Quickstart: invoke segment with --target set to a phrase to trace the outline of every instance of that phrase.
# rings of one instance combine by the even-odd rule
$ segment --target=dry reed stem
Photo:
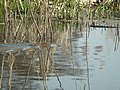
[[[4,43],[7,43],[8,33],[8,13],[7,4],[7,0],[4,0],[4,4],[5,16],[4,17],[5,27],[4,34],[5,32],[4,38],[5,36]]]
[[[30,12],[31,12],[32,19],[36,27],[37,32],[39,35],[40,37],[41,35],[41,30],[40,30],[38,25],[33,14],[33,10],[31,8]]]

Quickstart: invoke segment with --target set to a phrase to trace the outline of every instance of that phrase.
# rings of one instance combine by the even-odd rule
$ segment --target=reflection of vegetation
[[[47,74],[48,74],[50,70],[49,70],[51,65],[53,61],[53,55],[56,47],[51,46],[51,47],[49,46],[41,45],[40,49],[39,47],[35,49],[31,48],[27,49],[23,51],[22,50],[14,51],[15,52],[11,51],[5,52],[3,54],[3,61],[0,62],[2,62],[0,76],[0,88],[4,88],[2,86],[3,84],[7,84],[8,86],[9,87],[5,86],[6,87],[10,89],[8,90],[12,90],[12,83],[13,85],[12,81],[13,81],[13,83],[16,78],[18,76],[13,74],[13,69],[15,72],[17,68],[19,70],[16,72],[22,71],[20,70],[24,71],[24,70],[26,71],[22,73],[25,75],[26,73],[25,81],[23,87],[24,90],[28,84],[29,77],[34,74],[36,74],[38,77],[41,83],[41,79],[43,82],[40,88],[45,88],[41,90],[46,90],[47,88],[46,84],[47,80]],[[7,83],[1,81],[4,81],[5,77],[3,77],[5,74],[6,69],[4,68],[7,68],[8,72],[8,79]],[[21,58],[25,58],[24,59],[22,62]],[[26,64],[25,66],[23,65],[22,67],[22,64]]]
[[[12,76],[13,67],[15,60],[15,58],[18,53],[17,54],[13,53],[15,54],[11,53],[4,53],[2,63],[1,72],[0,85],[0,89],[2,89],[2,85],[3,85],[2,81],[4,80],[3,77],[4,79],[3,75],[4,77],[4,71],[5,63],[6,59],[8,63],[8,67],[7,67],[9,71],[8,72],[9,75],[7,85],[8,83],[8,88],[7,86],[8,90],[12,90],[12,84],[11,86]]]
[[[53,43],[59,44],[63,46],[63,51],[67,52],[71,43],[68,39],[72,39],[72,34],[76,29],[82,31],[83,23],[83,17],[90,15],[90,17],[95,18],[99,18],[103,17],[107,18],[112,16],[116,16],[116,13],[120,12],[119,11],[119,3],[118,3],[114,1],[107,1],[96,5],[91,6],[91,8],[89,3],[80,4],[80,0],[76,1],[72,0],[44,0],[45,1],[39,0],[33,0],[35,1],[27,0],[13,0],[9,1],[5,0],[1,0],[0,5],[1,6],[0,11],[1,18],[0,21],[0,27],[4,28],[4,30],[0,30],[0,34],[2,31],[2,40],[6,43],[16,43],[27,42],[34,43],[39,42],[44,44]],[[53,61],[54,48],[49,48],[49,46],[44,45],[46,46],[41,46],[42,50],[34,51],[32,52],[35,52],[29,55],[30,56],[31,56],[29,65],[27,68],[28,70],[25,69],[25,73],[27,71],[23,89],[26,87],[30,74],[33,73],[37,74],[40,82],[42,79],[42,85],[41,85],[44,90],[47,90],[47,84],[46,86],[48,72],[49,73],[51,70],[51,65]],[[8,79],[9,88],[11,89],[12,72],[14,63],[16,57],[14,54],[10,54],[7,59],[10,63],[9,64],[9,81]],[[65,67],[63,67],[65,65],[58,65],[60,66],[64,68],[63,70],[59,70],[59,68],[54,70],[56,76],[59,82],[61,89],[63,89],[62,84],[57,74],[57,73],[61,72],[65,72]],[[86,33],[86,53],[85,51],[86,57],[87,69],[88,81],[88,85],[89,83],[89,71],[87,57],[87,35],[89,30],[87,30]],[[114,49],[117,49],[119,40],[119,29],[118,31],[117,29],[115,38],[116,44],[115,43],[116,48]],[[80,71],[74,68],[74,62],[72,62],[73,66],[73,71],[71,74],[71,70],[66,70],[66,72],[72,75],[74,74],[75,76],[75,70],[78,74]],[[4,57],[3,59],[1,71],[0,86],[2,83],[3,73],[4,61]],[[79,26],[78,20],[80,20],[81,18],[80,24],[80,28],[75,28]],[[90,11],[89,12],[88,7],[89,5],[90,9]],[[84,88],[86,88],[86,85],[84,85]],[[76,27],[73,26],[76,24]],[[81,35],[83,35],[82,33],[81,31]],[[110,6],[113,5],[113,7]],[[21,65],[20,68],[22,67]]]
[[[60,58],[59,56],[61,55],[59,51],[58,55],[59,54],[57,59],[60,63],[56,63],[56,60],[55,62],[55,66],[54,68],[52,67],[54,60],[53,62],[53,57],[55,49],[56,48],[49,48],[49,46],[45,45],[48,43],[43,43],[43,45],[39,46],[42,48],[35,50],[30,50],[30,49],[26,52],[25,53],[21,52],[20,54],[24,54],[17,57],[19,57],[18,59],[14,54],[10,54],[7,59],[6,62],[8,59],[9,58],[11,69],[9,67],[9,75],[17,76],[18,75],[15,73],[16,75],[12,74],[12,70],[18,69],[15,71],[19,72],[20,76],[26,76],[24,79],[26,80],[21,82],[24,83],[23,88],[24,89],[26,89],[29,84],[30,79],[34,80],[34,75],[36,80],[40,82],[40,88],[41,86],[42,90],[46,90],[48,88],[47,85],[48,76],[52,71],[52,75],[54,73],[59,83],[59,87],[63,90],[62,83],[59,76],[62,75],[69,75],[74,76],[75,83],[77,83],[77,80],[81,80],[86,78],[81,76],[88,76],[88,83],[89,85],[89,74],[88,61],[87,64],[87,73],[86,71],[86,67],[85,69],[80,68],[80,69],[78,68],[76,58],[71,59],[70,54],[67,55],[69,55],[67,58],[66,54],[67,56],[66,52],[70,53],[69,52],[70,48],[74,47],[74,45],[73,46],[70,44],[74,44],[72,42],[72,39],[74,43],[74,40],[74,39],[82,37],[86,34],[87,37],[88,36],[86,32],[82,29],[83,25],[82,23],[78,24],[79,23],[73,23],[77,26],[71,25],[73,24],[70,20],[70,22],[55,21],[55,22],[50,23],[55,26],[51,26],[54,27],[51,33],[53,33],[51,37],[52,37],[52,42],[55,42],[61,46],[59,47],[64,47],[62,52],[61,53],[65,52],[65,57],[66,55],[67,59],[68,60],[64,59],[66,57]],[[87,48],[88,50],[87,43],[87,38],[86,36],[86,40],[85,47],[83,44],[82,51],[83,56],[84,58],[86,54],[87,55]],[[115,40],[119,41],[118,40],[119,37],[117,37],[118,33],[118,31],[116,31],[116,33]],[[12,77],[9,77],[9,82],[10,86],[12,85],[11,83]],[[77,36],[78,32],[76,32],[80,29],[81,36]],[[73,53],[72,48],[71,51],[72,55],[76,55],[76,53]],[[84,89],[86,90],[87,86],[85,83],[84,85]],[[2,79],[3,73],[1,73],[1,81]],[[24,70],[23,75],[21,73],[22,70]],[[83,58],[79,56],[78,59]],[[2,65],[2,67],[4,66],[4,62]],[[23,57],[27,57],[25,58],[23,60]],[[18,64],[19,61],[19,65],[15,65],[17,64],[16,63]],[[31,39],[28,39],[32,41],[32,38]],[[3,67],[1,70],[2,71],[3,71]],[[14,59],[16,59],[15,62],[14,61]],[[71,63],[72,60],[72,65],[70,64]],[[76,76],[80,76],[80,78],[78,77]],[[31,33],[31,38],[32,36],[32,34]],[[62,61],[64,63],[61,63]],[[24,64],[23,66],[21,65]],[[72,66],[73,64],[73,67],[70,66]],[[21,79],[16,79],[19,80]],[[78,49],[77,47],[76,49]],[[87,56],[85,57],[87,58]],[[70,62],[69,64],[69,60]],[[14,65],[12,64],[14,63]],[[54,69],[54,71],[52,70]],[[33,31],[34,33],[34,30]],[[70,31],[72,32],[69,32]],[[34,38],[33,39],[34,41]],[[68,63],[65,63],[66,62]],[[14,67],[15,66],[15,69]],[[89,89],[89,86],[88,87]]]
[[[1,70],[0,75],[1,73],[0,78],[0,90],[2,87],[3,73],[4,67],[5,55],[3,57],[1,68]]]

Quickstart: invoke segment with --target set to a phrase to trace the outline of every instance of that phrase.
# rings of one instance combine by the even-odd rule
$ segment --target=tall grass
[[[0,32],[3,32],[4,34],[3,40],[5,44],[6,43],[21,42],[25,41],[26,37],[26,33],[27,35],[30,29],[31,30],[30,28],[34,26],[34,32],[36,32],[36,38],[33,40],[34,42],[39,41],[45,41],[46,43],[48,36],[49,38],[52,31],[52,23],[51,23],[53,19],[58,20],[64,20],[62,21],[71,20],[77,20],[81,19],[81,18],[89,15],[90,18],[100,18],[102,17],[109,18],[112,16],[116,16],[116,12],[117,14],[120,10],[119,9],[119,3],[115,1],[116,0],[110,1],[106,0],[106,1],[99,4],[97,6],[89,4],[89,2],[88,2],[81,4],[81,0],[1,0],[0,5]],[[24,26],[25,27],[24,30],[20,29]],[[88,7],[90,8],[88,11]],[[4,26],[4,31],[3,29]],[[114,7],[111,7],[112,6]]]

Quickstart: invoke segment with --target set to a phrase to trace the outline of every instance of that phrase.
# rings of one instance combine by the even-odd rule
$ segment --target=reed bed
[[[110,18],[118,15],[116,14],[119,13],[119,1],[111,0],[112,1],[106,0],[104,2],[98,3],[93,4],[91,0],[88,2],[81,3],[81,0],[38,0],[32,0],[34,1],[28,0],[1,0],[0,5],[0,29],[1,41],[5,43],[18,43],[26,41],[29,42],[48,42],[48,38],[52,37],[54,32],[52,27],[54,26],[52,23],[53,20],[63,21],[65,22],[69,20],[75,21],[76,20],[81,20],[86,17],[89,16],[89,18]],[[27,39],[30,38],[31,40]],[[24,26],[24,30],[23,28]]]

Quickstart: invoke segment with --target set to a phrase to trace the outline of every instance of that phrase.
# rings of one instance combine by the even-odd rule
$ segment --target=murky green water
[[[2,90],[56,90],[120,90],[120,85],[119,87],[120,81],[119,77],[120,75],[119,71],[120,67],[120,59],[119,61],[120,56],[119,39],[119,35],[117,35],[119,29],[113,28],[93,28],[91,27],[89,32],[86,40],[86,31],[80,32],[78,29],[75,33],[74,31],[70,37],[70,35],[68,31],[61,32],[61,38],[57,40],[57,47],[48,49],[50,48],[43,47],[41,50],[39,47],[33,48],[29,48],[25,47],[21,50],[17,50],[14,52],[10,53],[10,51],[3,53],[0,54],[0,60],[2,81],[1,79],[2,86]],[[86,45],[86,41],[87,39],[87,43]],[[86,51],[87,48],[87,53]]]

